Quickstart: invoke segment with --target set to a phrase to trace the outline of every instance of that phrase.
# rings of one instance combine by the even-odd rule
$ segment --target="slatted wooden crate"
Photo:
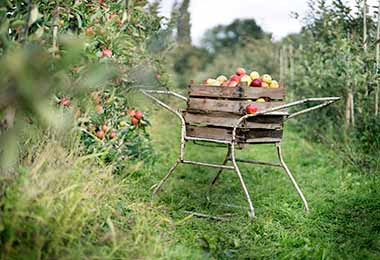
[[[258,108],[258,112],[279,106],[284,104],[285,92],[284,88],[255,88],[246,86],[230,87],[226,87],[199,85],[190,85],[188,88],[188,98],[187,109],[182,113],[185,119],[187,136],[200,138],[221,140],[226,141],[231,141],[233,128],[241,117],[245,114],[245,109],[248,104],[253,104]],[[270,114],[249,118],[237,129],[237,139],[239,143],[271,143],[280,142],[282,137],[284,116],[287,112],[283,110],[278,112],[274,112]],[[269,98],[270,102],[254,102],[260,98]]]

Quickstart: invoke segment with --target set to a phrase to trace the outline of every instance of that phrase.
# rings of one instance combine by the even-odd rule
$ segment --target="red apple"
[[[103,139],[105,134],[103,130],[100,130],[96,132],[96,136],[100,139]]]
[[[244,76],[246,74],[246,70],[243,68],[238,68],[236,71],[236,75],[240,76]]]
[[[134,117],[136,113],[136,111],[132,109],[128,109],[128,115],[131,115],[129,116]]]
[[[97,111],[95,112],[102,113],[103,113],[103,107],[100,105],[96,105],[95,110]]]
[[[256,79],[252,81],[251,84],[252,87],[261,87],[262,86],[262,82],[261,79]]]
[[[133,117],[131,119],[131,123],[134,125],[138,125],[139,121],[137,118]]]
[[[250,105],[247,105],[246,109],[246,113],[248,114],[252,114],[257,112],[257,110],[258,110],[256,106],[252,104],[248,104]]]
[[[87,36],[91,36],[94,35],[93,27],[87,27],[86,30],[86,34]]]
[[[110,139],[114,139],[116,136],[116,130],[114,129],[113,128],[109,136]]]
[[[228,87],[236,87],[239,83],[235,81],[230,81],[228,85]]]
[[[66,107],[70,106],[71,102],[70,99],[69,99],[65,97],[63,97],[63,99],[62,97],[60,101],[59,101],[61,105],[66,106]]]
[[[103,49],[101,53],[101,57],[107,57],[111,58],[112,56],[112,51],[108,49]]]
[[[138,119],[139,120],[143,117],[143,113],[139,111],[136,111],[134,117]]]
[[[222,86],[227,87],[228,87],[231,81],[229,80],[225,81],[222,85]]]
[[[234,75],[230,77],[230,81],[233,81],[239,83],[241,78],[241,77],[237,75]]]

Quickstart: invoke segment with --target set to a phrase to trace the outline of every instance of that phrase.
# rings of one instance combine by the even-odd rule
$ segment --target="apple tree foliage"
[[[296,51],[293,57],[294,61],[294,79],[292,80],[288,74],[287,84],[289,90],[298,98],[307,97],[340,96],[343,100],[325,109],[319,111],[309,116],[300,117],[298,122],[300,127],[314,140],[332,139],[335,144],[347,154],[346,158],[359,168],[378,167],[379,163],[380,137],[379,133],[380,125],[379,115],[375,115],[375,101],[376,91],[379,86],[379,73],[376,63],[376,30],[377,16],[367,15],[367,51],[363,47],[363,1],[358,1],[358,6],[353,9],[341,1],[334,1],[329,5],[326,0],[313,3],[313,8],[300,35],[291,39],[285,39],[283,44],[294,44]],[[346,106],[349,92],[353,92],[355,124],[346,125]]]
[[[2,123],[9,110],[15,111],[15,124],[11,131],[3,131],[0,137],[3,147],[15,147],[6,152],[0,151],[2,160],[17,154],[17,137],[22,129],[31,124],[46,130],[52,126],[62,130],[68,125],[81,130],[81,137],[85,153],[97,153],[104,162],[116,162],[116,170],[121,171],[123,163],[121,159],[127,160],[134,158],[151,161],[153,152],[149,144],[149,135],[145,128],[149,124],[146,116],[139,126],[132,125],[127,114],[128,106],[125,96],[125,86],[129,85],[149,83],[158,86],[167,85],[168,77],[159,51],[168,47],[164,42],[165,30],[161,28],[165,22],[158,12],[159,0],[151,4],[144,0],[103,0],[93,1],[81,0],[69,1],[57,0],[53,1],[37,0],[12,1],[8,0],[0,2],[0,73],[1,77],[0,96],[0,119]],[[107,136],[102,139],[96,137],[95,131],[105,123],[116,132],[116,137],[111,140]],[[95,111],[96,105],[89,96],[93,92],[99,93],[102,108],[100,112]],[[62,113],[76,115],[75,125],[60,120]],[[63,105],[62,99],[69,99],[69,104]],[[121,126],[119,121],[125,121],[126,125]],[[162,77],[154,77],[157,73]]]

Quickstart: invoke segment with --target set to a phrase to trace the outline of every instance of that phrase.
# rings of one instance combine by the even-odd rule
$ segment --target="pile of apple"
[[[238,68],[235,73],[228,80],[226,76],[222,75],[214,79],[211,78],[206,80],[204,83],[207,85],[212,86],[235,87],[242,84],[246,84],[248,86],[254,87],[275,88],[279,88],[279,84],[275,79],[274,81],[269,74],[265,74],[261,76],[258,72],[254,71],[247,75],[245,68]]]

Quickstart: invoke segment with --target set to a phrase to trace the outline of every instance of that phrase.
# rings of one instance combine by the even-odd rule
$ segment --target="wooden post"
[[[53,40],[52,44],[53,52],[53,57],[55,57],[59,47],[58,44],[58,29],[59,11],[59,7],[55,7],[57,8],[53,11],[53,23],[52,27],[53,31]]]
[[[378,5],[378,21],[377,25],[376,42],[376,74],[380,73],[379,72],[380,54],[380,0],[379,0]],[[379,111],[379,97],[380,87],[380,83],[378,80],[377,82],[377,86],[375,94],[375,115],[378,115]]]

